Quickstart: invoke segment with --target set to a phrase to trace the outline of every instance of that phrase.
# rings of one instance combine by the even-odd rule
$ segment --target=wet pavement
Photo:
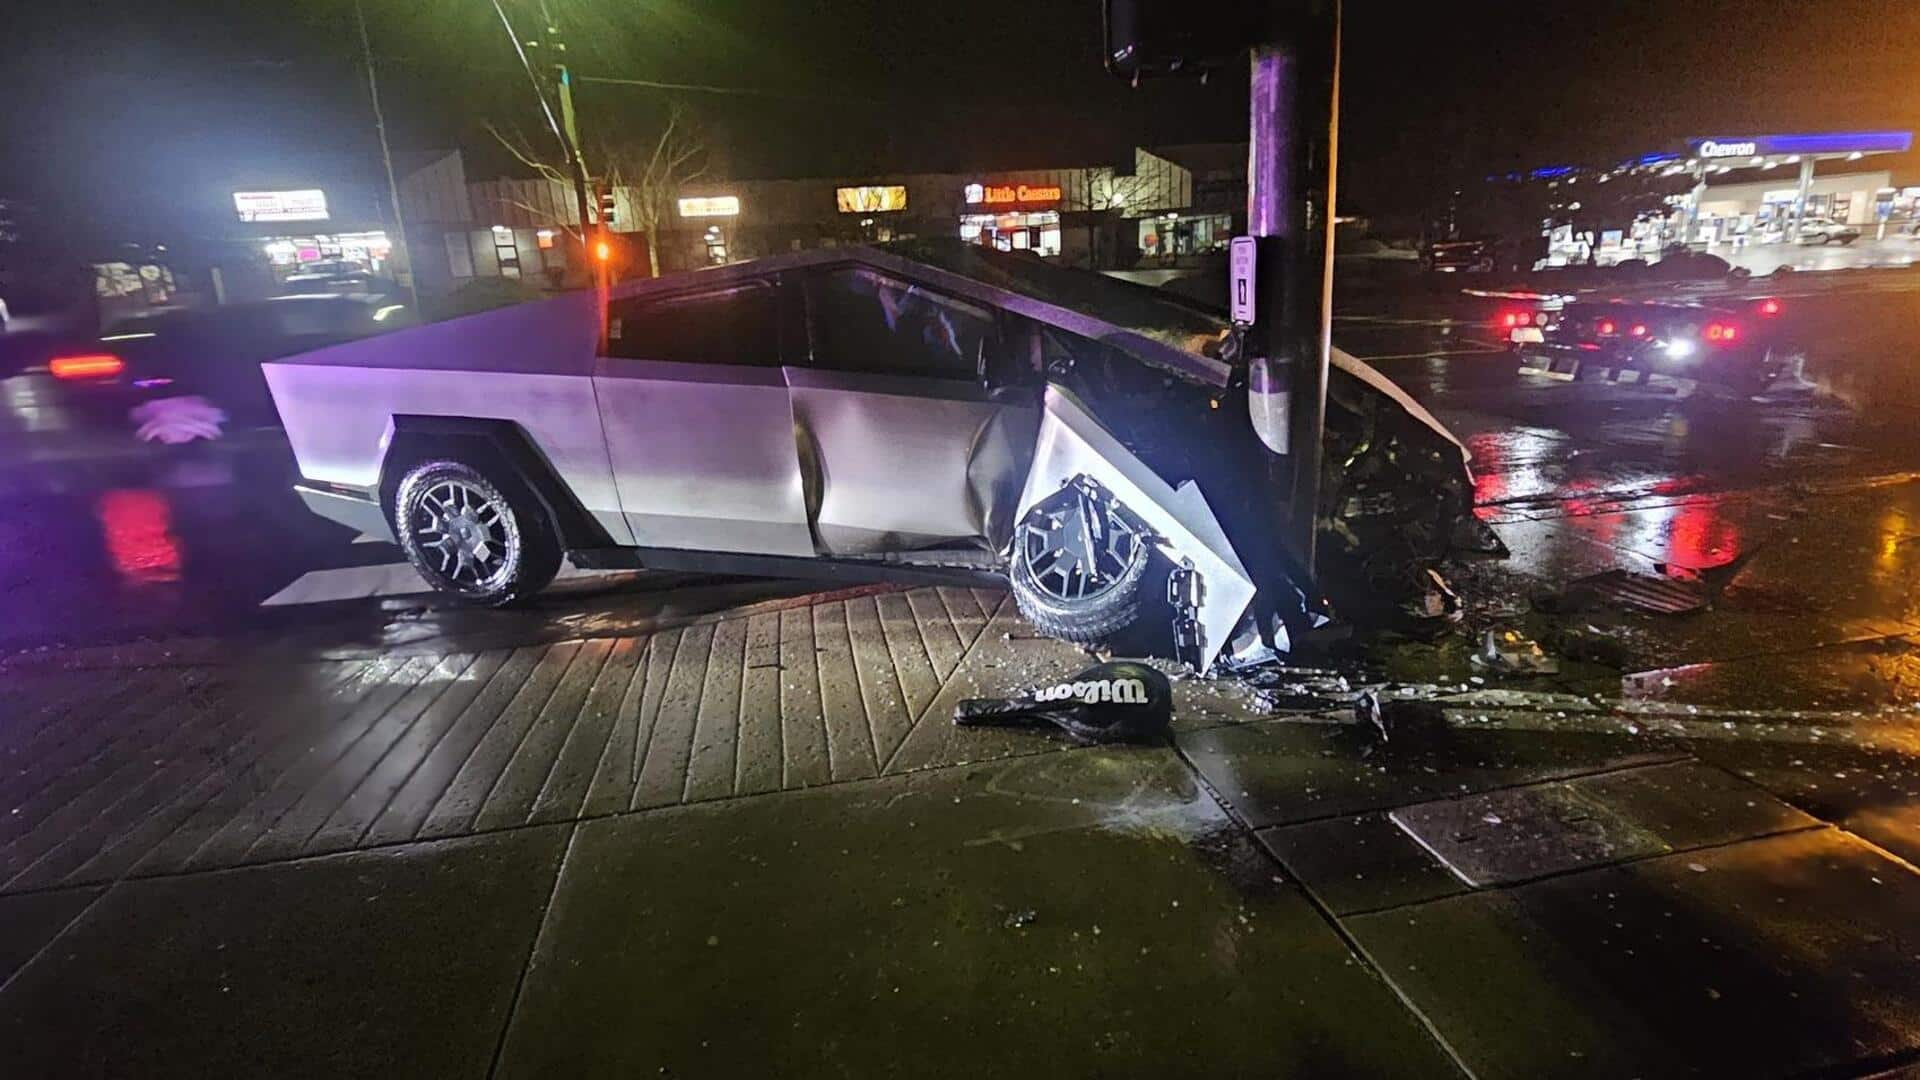
[[[953,727],[953,703],[1057,678],[1089,662],[1079,650],[1034,636],[995,590],[808,587],[666,576],[574,576],[525,613],[453,611],[414,593],[393,555],[284,505],[285,457],[269,434],[216,453],[160,455],[17,413],[0,446],[37,446],[0,467],[0,596],[0,1046],[0,1075],[727,1075],[1868,1076],[1920,1065],[1920,650],[1920,459],[1908,358],[1920,293],[1899,285],[1839,292],[1809,280],[1788,309],[1825,394],[1736,404],[1673,388],[1531,382],[1488,344],[1471,312],[1346,311],[1335,336],[1428,402],[1473,448],[1482,511],[1515,555],[1454,570],[1468,607],[1461,632],[1430,641],[1369,641],[1342,662],[1350,681],[1437,702],[1445,723],[1380,744],[1339,694],[1289,709],[1234,681],[1179,680],[1173,736],[1153,747],[1081,748],[1035,731]],[[1571,579],[1612,569],[1697,574],[1709,606],[1678,618],[1556,602]],[[1502,679],[1468,665],[1474,633],[1516,627],[1563,661],[1558,675]]]

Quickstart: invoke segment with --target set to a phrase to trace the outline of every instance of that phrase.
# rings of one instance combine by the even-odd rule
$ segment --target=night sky
[[[1381,214],[1418,209],[1448,184],[1521,165],[1615,160],[1693,133],[1920,126],[1920,4],[1899,0],[1626,0],[1614,3],[1408,3],[1403,0],[1347,0],[1342,203]],[[1020,4],[960,4],[889,0],[556,0],[582,73],[700,84],[749,93],[686,92],[728,173],[757,177],[1078,164],[1121,159],[1129,145],[1243,139],[1245,76],[1127,88],[1099,67],[1099,0],[1027,0]],[[350,2],[318,0],[303,3],[71,0],[9,12],[0,189],[28,196],[77,226],[112,231],[176,217],[220,201],[236,184],[322,184],[379,170]],[[497,168],[482,121],[539,133],[530,90],[488,0],[365,0],[397,149],[468,146],[477,176]],[[662,91],[585,83],[580,92],[588,133],[647,129],[662,108]],[[533,0],[509,0],[509,12],[532,23]]]

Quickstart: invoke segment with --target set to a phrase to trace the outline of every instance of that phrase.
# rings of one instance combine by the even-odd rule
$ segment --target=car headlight
[[[1668,358],[1678,360],[1690,358],[1696,351],[1696,346],[1694,342],[1684,339],[1679,339],[1668,342],[1665,346],[1665,352]]]

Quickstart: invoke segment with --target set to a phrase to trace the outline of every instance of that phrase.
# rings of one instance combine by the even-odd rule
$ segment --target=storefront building
[[[1711,136],[1682,140],[1677,149],[1652,153],[1606,169],[1558,166],[1488,179],[1512,192],[1511,201],[1540,209],[1546,266],[1592,261],[1605,265],[1630,259],[1653,260],[1676,245],[1704,248],[1799,242],[1816,223],[1850,225],[1869,236],[1906,228],[1915,220],[1917,190],[1895,187],[1892,171],[1863,163],[1877,156],[1908,153],[1912,148],[1911,131],[1862,131],[1856,132]],[[1547,197],[1540,202],[1516,189],[1544,188]]]
[[[687,185],[663,203],[648,254],[641,233],[637,191],[617,187],[613,192],[622,275],[670,272],[813,248],[941,236],[1095,268],[1132,267],[1145,255],[1223,247],[1232,219],[1224,214],[1192,219],[1193,181],[1187,168],[1139,148],[1126,168],[1104,165],[994,173],[905,173],[807,179],[708,181]],[[422,163],[400,179],[401,199],[422,293],[439,294],[479,279],[502,278],[555,288],[578,283],[577,205],[570,185],[547,179],[468,180],[460,153],[449,152]]]
[[[1022,251],[1073,265],[1101,267],[1130,266],[1140,258],[1141,222],[1152,222],[1145,234],[1157,236],[1160,215],[1187,210],[1192,200],[1192,174],[1167,159],[1137,148],[1130,169],[1098,166],[970,174],[889,174],[860,177],[703,183],[682,192],[675,224],[660,237],[662,269],[672,270],[810,248],[931,237],[952,237],[1010,252]]]
[[[301,187],[240,189],[229,192],[231,222],[227,245],[230,254],[217,260],[214,291],[225,301],[253,298],[289,288],[288,280],[320,264],[329,270],[354,269],[379,278],[401,280],[406,268],[402,265],[381,197],[383,193],[368,184],[336,183]]]

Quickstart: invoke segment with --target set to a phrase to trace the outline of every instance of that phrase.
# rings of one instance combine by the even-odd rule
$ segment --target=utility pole
[[[540,8],[545,27],[544,41],[552,51],[560,104],[563,136],[572,166],[577,209],[582,230],[583,252],[594,271],[595,281],[604,288],[606,275],[605,262],[597,257],[606,238],[604,224],[592,221],[588,211],[598,203],[590,196],[591,181],[578,133],[572,90],[572,80],[566,57],[566,45],[546,0],[541,0]]]
[[[573,117],[570,73],[563,62],[558,65],[558,77],[564,123],[556,117],[548,101],[542,80],[527,56],[526,46],[516,32],[500,0],[491,1],[534,88],[536,96],[550,128],[560,142],[572,176],[582,245],[582,256],[588,266],[594,267],[597,236],[589,214],[588,176]],[[558,36],[558,30],[542,1],[542,16],[556,53],[564,54],[565,46]],[[596,281],[601,280],[600,272],[595,270]],[[539,45],[537,40],[525,44]]]
[[[1272,3],[1263,39],[1254,45],[1251,63],[1248,222],[1254,248],[1254,316],[1246,334],[1250,409],[1256,430],[1270,452],[1269,473],[1286,497],[1284,520],[1276,522],[1293,558],[1310,572],[1314,564],[1326,388],[1330,358],[1334,204],[1337,155],[1340,0],[1295,0]]]
[[[420,311],[415,265],[411,257],[382,107],[370,41],[360,0],[355,0],[354,8],[368,82],[373,114],[384,163],[395,226],[397,248],[407,268],[406,283],[415,318],[419,317]]]

